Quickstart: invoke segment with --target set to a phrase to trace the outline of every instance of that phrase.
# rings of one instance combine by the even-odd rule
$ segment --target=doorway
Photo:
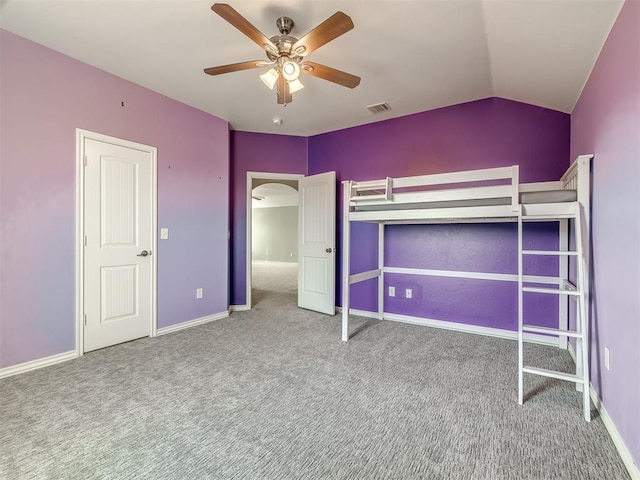
[[[247,225],[245,260],[246,264],[245,279],[246,304],[243,309],[252,309],[252,286],[253,237],[252,232],[253,204],[252,191],[261,184],[281,183],[294,185],[298,191],[298,244],[297,253],[299,260],[297,271],[298,280],[297,301],[299,307],[317,311],[331,315],[335,315],[335,265],[336,177],[335,172],[327,172],[310,176],[256,172],[247,172],[246,201],[247,209],[246,213]]]
[[[275,294],[297,296],[298,257],[297,253],[298,245],[297,239],[298,231],[298,180],[303,175],[276,174],[249,172],[247,180],[248,201],[247,206],[247,283],[246,288],[248,309],[270,295]]]
[[[156,180],[156,148],[82,130],[77,130],[77,270],[78,300],[77,346],[78,354],[143,337],[155,335],[156,327]]]

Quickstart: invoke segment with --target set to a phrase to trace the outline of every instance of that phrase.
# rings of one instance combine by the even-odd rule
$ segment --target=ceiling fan
[[[277,19],[276,25],[281,33],[269,39],[228,4],[216,3],[210,8],[216,13],[264,49],[269,61],[255,60],[203,69],[206,74],[215,75],[256,68],[271,66],[272,68],[260,77],[268,87],[277,91],[277,103],[285,105],[292,102],[292,94],[304,87],[298,78],[301,72],[350,88],[355,88],[360,82],[360,77],[323,65],[303,60],[307,55],[334,39],[354,28],[351,18],[342,12],[337,12],[299,39],[289,35],[295,24],[292,19],[284,16]]]

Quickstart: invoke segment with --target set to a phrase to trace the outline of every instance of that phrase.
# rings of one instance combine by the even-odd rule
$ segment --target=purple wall
[[[219,273],[227,270],[228,174],[229,136],[226,122],[0,29],[2,49],[0,98],[2,103],[1,134],[0,224],[2,247],[0,251],[0,368],[72,350],[75,344],[75,129],[80,128],[154,146],[158,149],[158,227],[170,227],[170,239],[158,242],[158,326],[162,327],[226,311],[228,294],[226,276]],[[205,299],[195,300],[196,287],[204,287]]]
[[[557,180],[569,165],[569,115],[504,99],[491,98],[311,137],[309,141],[309,175],[335,169],[338,180],[363,180],[513,165],[519,164],[521,182]],[[516,273],[517,263],[515,225],[487,225],[387,226],[385,254],[388,266],[418,266],[435,269],[507,273]],[[480,280],[454,280],[397,275],[387,277],[387,283],[394,282],[396,287],[411,283],[416,290],[412,299],[386,298],[387,310],[394,313],[468,323],[483,326],[508,329],[516,329],[515,283]],[[352,269],[354,273],[375,267],[377,246],[376,225],[353,224],[353,246]],[[376,281],[367,281],[352,287],[352,307],[368,311],[377,310]],[[544,325],[550,322],[548,312],[557,312],[557,299],[547,296],[527,303],[527,321]],[[539,248],[557,249],[557,225],[538,225],[527,228],[526,241],[534,241]],[[539,265],[527,264],[525,273],[540,273]],[[341,223],[337,223],[337,244],[341,245]],[[340,302],[340,278],[338,273],[336,299]],[[338,190],[339,219],[341,215],[342,192]],[[547,274],[554,274],[558,269],[552,265]],[[340,272],[341,255],[337,257]]]
[[[636,463],[640,465],[640,347],[640,248],[640,163],[640,1],[627,0],[604,46],[572,115],[571,128],[571,146],[572,156],[584,153],[594,153],[593,172],[592,241],[593,261],[592,300],[591,304],[592,366],[592,382]],[[604,368],[604,346],[609,347],[611,354],[611,370]]]
[[[231,208],[230,212],[231,220],[231,248],[230,263],[231,305],[246,305],[246,200],[247,172],[257,172],[303,174],[307,174],[307,138],[302,137],[231,131]]]

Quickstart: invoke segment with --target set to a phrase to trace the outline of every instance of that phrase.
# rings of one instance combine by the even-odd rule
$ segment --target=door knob
[[[141,253],[137,254],[137,256],[142,257],[146,257],[146,256],[150,255],[150,252],[146,250],[143,250]]]
[[[335,250],[332,248],[326,248],[326,253],[331,253]]]

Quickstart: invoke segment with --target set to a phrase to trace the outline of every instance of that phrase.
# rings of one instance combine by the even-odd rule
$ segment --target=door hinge
[[[87,164],[87,157],[85,154],[83,160],[83,164],[86,168]]]
[[[84,314],[84,325],[87,325],[87,316],[88,315]]]
[[[84,246],[87,246],[87,237],[85,234],[84,239]]]

